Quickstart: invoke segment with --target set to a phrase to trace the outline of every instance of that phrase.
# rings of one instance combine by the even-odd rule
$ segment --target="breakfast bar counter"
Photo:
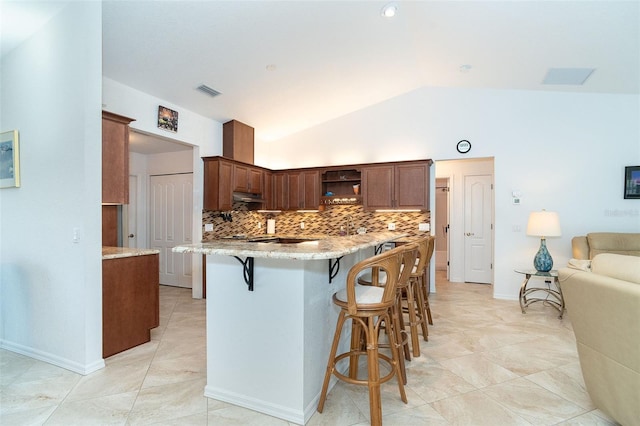
[[[207,285],[207,383],[204,394],[209,397],[262,412],[298,424],[305,424],[315,412],[321,388],[338,312],[332,301],[332,295],[344,287],[348,270],[358,262],[372,256],[385,243],[404,237],[400,232],[381,232],[342,237],[328,237],[320,240],[286,244],[269,242],[251,242],[244,240],[219,240],[175,247],[174,251],[206,254]],[[341,343],[342,349],[349,347],[350,332],[346,332]],[[248,286],[249,262],[251,271],[252,292]]]

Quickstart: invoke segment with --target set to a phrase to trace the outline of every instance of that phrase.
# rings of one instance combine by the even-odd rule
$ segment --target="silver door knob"
[[[136,236],[133,234],[129,234],[128,236],[129,238],[133,238]]]
[[[473,233],[466,233],[466,236],[472,236],[475,234]]]

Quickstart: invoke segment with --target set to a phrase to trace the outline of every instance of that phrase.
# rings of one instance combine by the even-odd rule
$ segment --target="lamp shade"
[[[527,226],[527,235],[545,237],[557,237],[561,236],[561,231],[559,217],[556,212],[550,212],[544,210],[536,212],[530,214]]]

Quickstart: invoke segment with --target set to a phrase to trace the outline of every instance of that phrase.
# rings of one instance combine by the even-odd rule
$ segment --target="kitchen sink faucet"
[[[347,236],[355,234],[354,229],[353,219],[351,215],[347,215],[346,218],[346,232]]]

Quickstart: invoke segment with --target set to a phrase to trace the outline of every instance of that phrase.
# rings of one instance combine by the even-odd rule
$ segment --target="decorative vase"
[[[546,244],[546,240],[542,237],[540,247],[534,259],[534,266],[537,271],[542,272],[548,272],[552,269],[553,261],[551,256],[547,249]]]

